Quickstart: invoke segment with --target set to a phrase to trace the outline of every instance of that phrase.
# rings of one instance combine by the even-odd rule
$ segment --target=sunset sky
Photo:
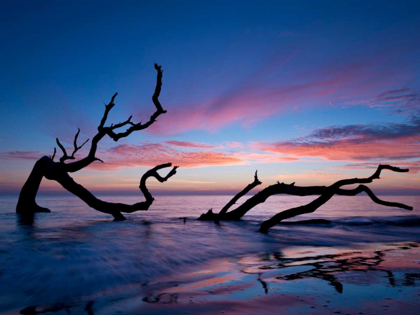
[[[149,129],[137,132],[116,142],[110,139],[101,140],[97,154],[105,163],[96,162],[71,177],[93,192],[120,193],[137,193],[140,176],[151,166],[167,162],[181,166],[177,174],[164,184],[150,181],[150,190],[162,193],[235,193],[252,181],[256,169],[264,187],[277,181],[301,185],[328,185],[341,178],[360,177],[372,174],[378,163],[410,168],[410,173],[383,172],[382,179],[370,185],[379,193],[420,194],[420,6],[418,1],[259,1],[1,1],[0,36],[1,40],[0,87],[0,194],[18,194],[37,159],[54,152],[56,136],[70,149],[77,127],[81,129],[80,142],[94,136],[106,104],[115,92],[119,93],[107,124],[122,122],[133,114],[133,121],[147,121],[155,109],[151,99],[156,83],[155,63],[161,64],[164,71],[160,101],[167,112]],[[57,183],[44,180],[40,191],[46,193],[64,191]],[[89,147],[89,142],[75,157],[85,157]]]

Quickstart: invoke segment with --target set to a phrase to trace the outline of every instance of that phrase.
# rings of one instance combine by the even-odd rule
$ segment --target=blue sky
[[[132,114],[135,121],[146,120],[155,111],[151,99],[156,79],[153,63],[160,63],[164,70],[161,104],[168,110],[151,128],[116,142],[105,138],[99,146],[105,165],[92,165],[74,177],[92,191],[136,191],[137,182],[143,171],[152,165],[169,161],[181,166],[177,176],[163,186],[157,183],[154,189],[171,192],[230,192],[241,188],[253,179],[253,172],[258,169],[264,185],[278,181],[294,181],[302,185],[331,183],[342,177],[368,175],[377,163],[390,163],[411,168],[409,174],[384,176],[384,180],[375,184],[380,192],[417,193],[419,189],[420,88],[420,5],[415,1],[303,1],[293,2],[269,1],[2,1],[0,8],[3,14],[0,31],[2,62],[0,66],[1,117],[0,122],[0,192],[17,193],[38,157],[52,154],[56,136],[70,147],[77,128],[82,128],[80,139],[92,138],[104,110],[104,105],[115,92],[119,93],[108,121],[121,122]],[[42,191],[59,191],[61,187],[45,181]]]

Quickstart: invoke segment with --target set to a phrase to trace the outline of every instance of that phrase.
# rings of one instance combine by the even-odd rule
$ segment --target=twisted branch
[[[80,132],[80,128],[78,128],[78,131],[75,136],[74,141],[74,149],[71,156],[68,156],[66,150],[62,144],[60,142],[58,138],[56,138],[56,142],[59,147],[62,151],[63,152],[63,156],[60,158],[60,162],[63,163],[64,163],[65,160],[74,160],[75,158],[74,156],[76,152],[82,148],[89,140],[88,138],[81,146],[78,146],[77,144],[77,140]],[[54,150],[54,155],[52,156],[55,156],[55,152]]]
[[[97,198],[85,188],[81,185],[77,183],[66,173],[53,179],[57,180],[64,188],[78,197],[82,200],[89,206],[101,212],[110,214],[117,220],[123,220],[125,219],[121,212],[126,213],[132,213],[138,211],[147,211],[154,201],[153,197],[146,187],[146,182],[149,177],[155,177],[160,182],[165,182],[171,177],[176,174],[176,170],[179,166],[175,166],[165,177],[163,177],[157,173],[158,170],[169,167],[173,164],[167,163],[165,164],[159,165],[148,171],[143,175],[140,181],[140,189],[146,199],[145,201],[136,203],[131,205],[120,203],[113,203],[104,201]]]
[[[331,199],[335,194],[353,196],[363,191],[367,193],[370,198],[375,202],[382,205],[402,208],[408,210],[413,210],[412,207],[404,204],[384,201],[380,199],[367,187],[363,185],[359,185],[356,189],[350,190],[344,190],[340,188],[346,185],[366,183],[370,183],[375,179],[379,179],[382,170],[386,169],[396,172],[408,172],[409,170],[391,166],[389,165],[379,165],[375,173],[371,176],[367,178],[357,178],[340,180],[325,189],[321,196],[309,203],[305,205],[280,212],[268,220],[263,222],[260,227],[260,232],[267,233],[270,228],[284,220],[300,215],[314,212],[322,205]]]
[[[263,182],[259,181],[257,173],[259,171],[256,171],[254,177],[254,181],[246,186],[243,190],[233,197],[222,209],[216,217],[215,222],[215,223],[219,223],[223,218],[225,214],[231,206],[233,206],[241,197],[245,195],[251,190],[262,183]]]
[[[131,115],[126,121],[112,125],[108,127],[105,126],[109,113],[115,105],[114,101],[118,93],[115,93],[108,104],[105,104],[105,109],[104,114],[98,127],[98,133],[93,138],[91,142],[91,147],[88,156],[78,161],[66,164],[66,168],[68,172],[76,172],[86,167],[95,161],[102,161],[99,158],[95,157],[98,143],[106,134],[115,141],[117,141],[122,138],[126,137],[132,133],[132,132],[145,129],[152,125],[160,115],[165,113],[168,111],[163,110],[158,98],[160,94],[162,83],[162,72],[161,66],[155,64],[155,68],[157,71],[157,84],[152,99],[156,109],[155,113],[150,117],[149,121],[143,124],[141,122],[136,124],[131,121],[132,117]],[[125,132],[117,133],[113,131],[127,125],[131,125]]]
[[[114,141],[118,141],[121,138],[126,137],[132,133],[132,132],[145,129],[152,125],[160,115],[166,113],[167,111],[163,109],[160,103],[158,98],[161,92],[162,80],[163,71],[161,70],[161,66],[155,64],[155,68],[158,73],[157,78],[157,82],[156,86],[155,91],[152,97],[153,102],[156,107],[156,112],[150,117],[149,121],[144,124],[140,123],[135,124],[130,122],[131,117],[125,122],[119,124],[121,127],[127,124],[129,124],[132,126],[124,132],[118,133],[114,133],[115,126],[110,128],[107,133]]]

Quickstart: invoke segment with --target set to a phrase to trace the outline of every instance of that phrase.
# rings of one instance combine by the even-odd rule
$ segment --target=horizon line
[[[201,191],[188,190],[182,191],[173,191],[166,190],[162,191],[154,191],[151,195],[158,196],[222,196],[230,196],[234,197],[240,190],[231,191],[229,190],[219,191],[215,190]],[[405,190],[395,190],[377,189],[375,192],[376,195],[387,196],[420,196],[420,190],[413,189]],[[94,190],[90,192],[95,195],[102,196],[108,195],[109,196],[136,196],[143,197],[142,191],[109,190],[111,191],[103,190]],[[37,196],[75,196],[66,190],[45,190],[38,192]],[[8,196],[18,198],[21,191],[0,191],[0,197]],[[260,189],[245,194],[245,196],[252,196],[264,189]],[[294,196],[292,195],[284,194],[272,195],[275,196]],[[360,194],[357,196],[366,196],[366,194]]]

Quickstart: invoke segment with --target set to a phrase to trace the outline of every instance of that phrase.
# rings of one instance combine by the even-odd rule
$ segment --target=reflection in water
[[[59,312],[62,310],[66,310],[68,314],[69,312],[70,314],[70,306],[67,306],[59,303],[51,306],[31,306],[21,310],[19,314],[26,315],[33,315],[38,314],[53,313]]]
[[[284,257],[281,253],[265,254],[260,256],[260,260],[263,264],[250,267],[243,270],[243,272],[251,274],[258,273],[258,280],[262,285],[265,293],[268,294],[268,283],[282,281],[292,281],[313,278],[322,279],[335,288],[336,292],[343,293],[343,285],[338,278],[342,273],[351,272],[360,272],[377,271],[384,272],[388,279],[389,283],[392,287],[401,286],[416,286],[416,280],[420,280],[420,273],[413,273],[407,272],[403,274],[404,279],[398,283],[392,271],[384,269],[381,265],[384,260],[385,253],[396,250],[405,250],[418,247],[418,243],[413,242],[392,248],[370,252],[366,251],[362,252],[356,251],[344,253],[309,256],[293,258],[294,257]],[[296,267],[311,267],[307,270],[291,273],[290,270]],[[273,276],[273,271],[287,271],[286,275]],[[265,272],[270,272],[271,277],[264,277]]]
[[[161,294],[147,296],[143,298],[143,301],[149,303],[158,303],[167,304],[176,303],[178,298],[178,294],[176,293],[159,293]]]
[[[86,304],[85,309],[86,313],[87,311],[87,315],[94,315],[93,308],[94,301],[90,301]]]
[[[31,226],[31,228],[34,224],[35,216],[35,214],[26,214],[24,215],[20,214],[16,214],[17,224],[19,226]]]
[[[268,294],[268,286],[266,282],[261,279],[261,273],[258,278],[258,281],[262,284],[265,294]]]
[[[51,306],[33,306],[27,307],[21,310],[19,313],[23,315],[34,315],[38,314],[57,313],[64,311],[68,314],[72,313],[71,312],[71,306],[58,303]],[[93,307],[94,301],[89,301],[86,305],[84,309],[87,315],[94,315]]]

